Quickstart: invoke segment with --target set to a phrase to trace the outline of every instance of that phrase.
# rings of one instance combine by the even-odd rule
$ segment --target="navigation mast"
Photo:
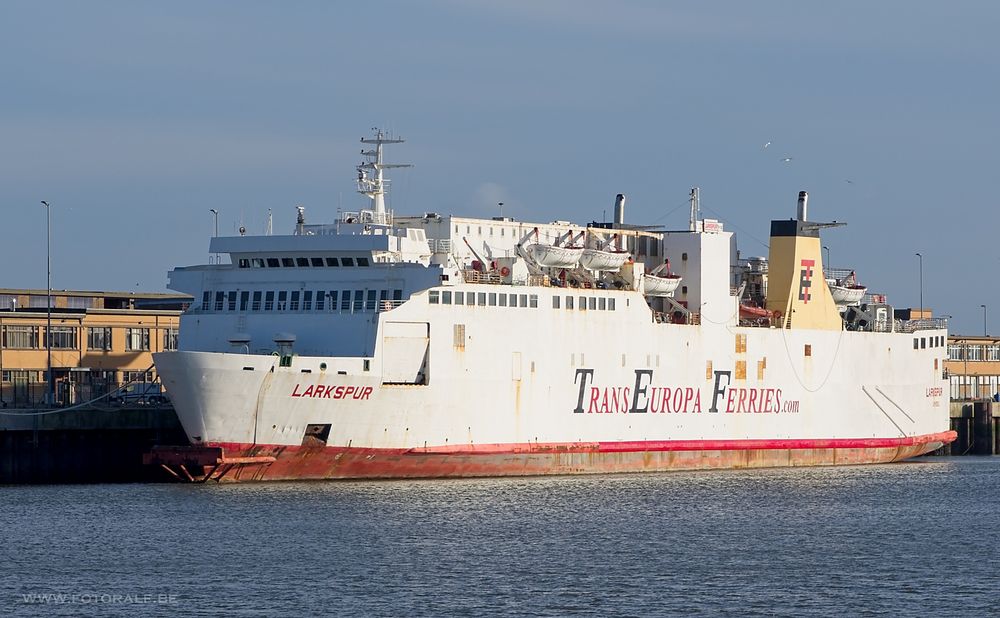
[[[374,127],[375,136],[371,138],[362,138],[360,143],[374,145],[374,149],[364,150],[360,153],[367,159],[357,166],[358,176],[357,180],[358,192],[368,197],[372,202],[372,222],[386,225],[391,224],[391,214],[386,211],[384,198],[387,188],[388,180],[383,177],[383,170],[394,168],[409,168],[412,164],[391,164],[383,162],[383,145],[405,143],[404,139],[392,137],[389,133]]]

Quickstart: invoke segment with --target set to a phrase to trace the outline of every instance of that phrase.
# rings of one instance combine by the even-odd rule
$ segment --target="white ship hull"
[[[526,328],[519,311],[488,307],[427,305],[425,292],[390,312],[377,314],[381,336],[365,372],[363,358],[296,356],[289,367],[280,367],[276,356],[199,352],[169,352],[156,355],[157,366],[188,436],[219,461],[238,462],[215,470],[222,480],[534,474],[714,467],[863,463],[892,460],[932,450],[949,440],[946,383],[934,363],[944,358],[945,347],[913,349],[913,335],[655,324],[638,293],[618,294],[620,310],[613,312],[569,312],[551,308],[550,296],[542,295],[529,331],[514,339],[508,334]],[[388,323],[429,324],[427,384],[384,384],[381,374],[398,359],[387,356],[396,344],[385,337]],[[465,324],[463,341],[456,341],[455,323]],[[328,432],[320,442],[306,436],[317,431]],[[925,331],[919,337],[944,336],[944,331]],[[473,291],[500,286],[466,286]]]

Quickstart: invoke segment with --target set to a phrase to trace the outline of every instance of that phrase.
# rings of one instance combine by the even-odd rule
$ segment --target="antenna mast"
[[[700,209],[699,194],[699,187],[692,187],[690,194],[690,208],[689,231],[693,232],[697,231],[697,222]]]
[[[394,168],[407,168],[413,166],[409,164],[388,164],[383,162],[383,145],[404,143],[404,139],[394,138],[379,128],[372,128],[376,135],[371,138],[362,138],[360,143],[374,145],[374,149],[364,150],[360,153],[367,159],[357,166],[358,176],[357,180],[358,192],[368,197],[372,201],[373,223],[386,224],[391,223],[391,216],[387,212],[385,206],[385,195],[389,181],[383,177],[383,170]]]

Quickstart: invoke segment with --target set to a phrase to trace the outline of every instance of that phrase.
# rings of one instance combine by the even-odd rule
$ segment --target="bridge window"
[[[341,297],[341,311],[346,312],[350,311],[351,307],[351,290],[343,290]]]
[[[308,258],[303,257],[300,257],[296,258],[296,263],[298,267],[309,267],[309,262]]]
[[[499,306],[502,307],[506,307],[507,305],[507,295],[505,294],[500,294],[498,295],[499,301]]]
[[[261,309],[261,305],[262,291],[253,291],[253,298],[251,308],[252,311],[258,311]]]
[[[288,295],[288,291],[279,291],[278,296],[276,308],[277,311],[286,311],[288,303],[287,304]]]
[[[367,301],[364,310],[372,310],[372,311],[376,309],[376,290],[368,290],[367,295]]]
[[[393,300],[398,300],[396,301],[402,300],[402,290],[400,289],[394,289],[393,292]]]
[[[202,310],[206,311],[210,310],[211,297],[212,291],[203,291],[202,306]]]
[[[454,293],[455,301],[455,305],[465,305],[464,292],[457,291]]]
[[[294,267],[295,265],[294,259],[290,257],[283,257],[285,258],[281,258],[281,263],[283,267]]]
[[[235,311],[237,302],[237,292],[235,291],[228,292],[227,305],[227,311]]]
[[[353,267],[354,265],[354,259],[351,257],[343,257],[342,259],[341,257],[341,262],[344,267]]]
[[[219,291],[215,295],[214,311],[222,311],[224,304],[224,292]]]
[[[240,306],[239,311],[243,312],[247,311],[249,302],[249,298],[250,294],[249,291],[242,291],[240,294]]]
[[[300,291],[292,291],[291,294],[290,303],[289,307],[290,311],[299,311]]]
[[[250,266],[250,260],[246,258],[242,258],[238,259],[238,267],[241,268],[249,268]]]
[[[327,257],[326,259],[325,257],[326,263],[327,267],[338,267],[339,263],[338,258],[334,257]]]
[[[272,311],[274,307],[274,291],[267,291],[265,294],[264,311]]]
[[[311,265],[314,267],[320,267],[324,266],[324,262],[323,258],[319,257],[312,257],[311,260]]]
[[[477,304],[480,306],[486,306],[486,293],[482,292],[480,292],[477,296]]]
[[[532,308],[537,308],[538,306],[538,296],[536,295],[530,295],[529,300],[529,307]]]
[[[265,266],[265,262],[263,258],[252,258],[252,267],[257,268],[264,268]]]
[[[442,294],[442,304],[448,304],[448,305],[452,304],[452,291],[443,291]]]
[[[428,300],[429,304],[439,304],[440,300],[440,292],[435,290],[431,290],[428,295]]]
[[[280,267],[279,259],[275,258],[266,258],[267,266],[272,268],[276,268]]]
[[[357,266],[362,267],[368,267],[369,265],[369,259],[366,257],[358,257],[357,260]]]
[[[312,301],[313,291],[304,291],[303,296],[302,307],[303,311],[312,311]]]

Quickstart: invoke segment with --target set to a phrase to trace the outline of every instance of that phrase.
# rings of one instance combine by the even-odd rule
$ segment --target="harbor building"
[[[950,335],[948,341],[948,354],[945,366],[950,386],[950,396],[953,400],[994,399],[1000,391],[1000,337],[992,336],[980,336]]]
[[[133,382],[154,382],[157,377],[153,368],[152,353],[177,349],[179,317],[192,300],[189,296],[177,294],[51,290],[51,330],[47,332],[49,294],[45,289],[0,289],[0,407],[26,407],[44,405],[47,386],[46,375],[49,353],[45,337],[51,342],[51,363],[54,380],[54,405],[64,406],[86,401],[115,390],[122,384]]]

